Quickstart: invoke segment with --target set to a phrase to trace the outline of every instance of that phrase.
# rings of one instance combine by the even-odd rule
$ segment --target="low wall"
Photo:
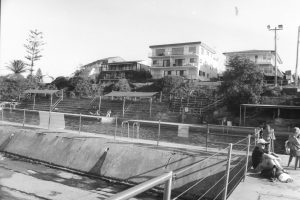
[[[141,144],[126,143],[97,137],[85,137],[68,133],[60,133],[36,129],[24,128],[5,125],[0,125],[0,151],[19,155],[25,157],[42,161],[75,170],[116,180],[134,183],[140,183],[172,170],[175,171],[183,168],[191,164],[207,158],[208,154],[206,152],[198,153],[183,153],[179,151],[168,150],[163,147],[158,147]],[[179,192],[185,189],[197,180],[218,168],[221,168],[213,173],[206,183],[201,186],[202,190],[209,187],[209,183],[214,183],[216,179],[224,175],[224,171],[226,164],[226,154],[213,159],[185,172],[176,178],[172,187]],[[198,195],[199,190],[194,189],[191,195]]]

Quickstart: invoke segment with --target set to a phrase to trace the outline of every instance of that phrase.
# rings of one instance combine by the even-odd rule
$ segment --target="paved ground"
[[[19,160],[8,158],[0,154],[0,199],[3,200],[72,200],[99,200],[108,198],[110,196],[126,189],[126,187],[122,185],[106,182],[102,180],[89,178],[60,170],[50,168],[42,165],[29,163]],[[151,198],[147,194],[147,199],[156,199],[155,196]],[[144,199],[143,195],[142,197],[136,199]]]
[[[294,180],[292,183],[282,183],[278,181],[275,182],[271,182],[267,179],[262,178],[257,174],[253,172],[248,172],[245,182],[241,182],[238,186],[230,196],[228,200],[300,200],[300,168],[297,168],[297,170],[294,170],[294,159],[292,162],[290,167],[286,167],[288,159],[288,155],[280,155],[282,162],[283,166],[287,169],[290,175]]]

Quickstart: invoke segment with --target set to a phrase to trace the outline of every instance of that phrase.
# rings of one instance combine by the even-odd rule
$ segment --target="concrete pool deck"
[[[295,157],[288,168],[287,166],[289,155],[280,155],[282,165],[288,171],[290,175],[294,180],[292,183],[283,183],[278,181],[274,182],[271,182],[267,179],[261,178],[258,173],[253,173],[252,170],[248,171],[245,181],[240,183],[227,200],[287,200],[300,200],[300,168],[294,169]]]

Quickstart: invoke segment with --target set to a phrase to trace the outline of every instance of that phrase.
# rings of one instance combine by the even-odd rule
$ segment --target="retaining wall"
[[[137,144],[121,142],[97,137],[85,137],[68,133],[60,133],[48,131],[46,132],[41,129],[34,129],[17,127],[5,125],[0,125],[0,151],[19,155],[25,157],[42,161],[63,167],[116,180],[126,181],[133,183],[140,183],[172,170],[175,171],[196,162],[202,160],[208,156],[207,152],[190,153],[186,153],[143,144]],[[179,192],[183,190],[200,178],[206,176],[215,169],[224,166],[223,168],[213,173],[202,186],[199,185],[198,189],[191,190],[190,195],[196,195],[199,191],[199,187],[202,189],[209,188],[209,183],[213,183],[224,175],[224,171],[226,164],[226,154],[216,158],[187,171],[176,178],[172,187]]]

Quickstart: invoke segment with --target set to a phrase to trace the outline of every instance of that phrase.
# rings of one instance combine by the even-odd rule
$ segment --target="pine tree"
[[[41,47],[45,44],[43,41],[43,33],[38,31],[39,30],[30,30],[29,36],[27,40],[27,44],[23,44],[26,49],[27,54],[25,57],[28,61],[30,63],[26,64],[30,67],[29,72],[30,70],[30,75],[32,78],[34,69],[33,68],[35,64],[35,61],[40,60],[41,56],[42,58],[41,51],[42,51]]]

